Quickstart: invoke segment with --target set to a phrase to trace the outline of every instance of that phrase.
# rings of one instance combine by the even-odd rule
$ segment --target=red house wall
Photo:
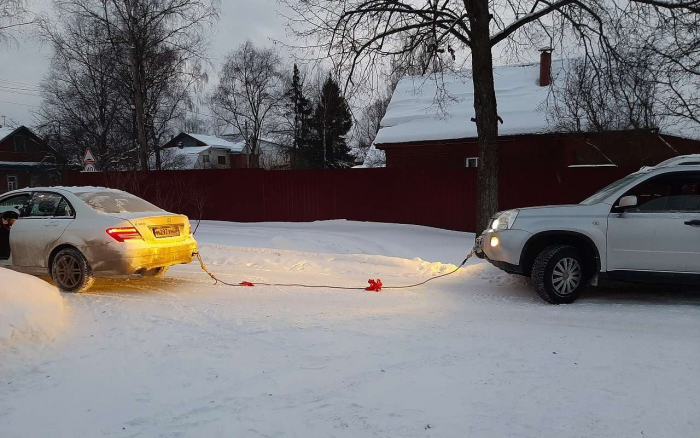
[[[7,177],[9,175],[16,176],[18,180],[18,188],[22,188],[49,182],[54,182],[58,180],[58,175],[54,172],[47,170],[33,169],[27,166],[13,166],[12,163],[40,162],[44,161],[47,156],[47,152],[40,138],[36,137],[31,131],[26,128],[20,128],[16,133],[1,140],[0,141],[0,162],[4,162],[0,167],[0,193],[4,193],[8,190]],[[15,152],[15,136],[24,136],[24,152]]]
[[[20,130],[16,135],[21,135],[25,136],[25,152],[15,152],[14,139],[15,136],[8,136],[0,142],[0,161],[15,162],[40,162],[46,154],[46,152],[42,144],[36,141],[35,137],[28,131]]]
[[[622,132],[524,135],[499,138],[499,158],[501,168],[520,167],[542,167],[545,172],[580,164],[614,164],[624,167],[633,167],[652,166],[674,156],[700,153],[700,141],[692,140],[666,135],[660,135],[646,131],[620,131]],[[447,168],[465,168],[466,158],[478,156],[478,146],[474,138],[448,141],[432,141],[377,145],[386,152],[387,168],[424,168],[428,167]]]
[[[409,167],[414,168],[423,167],[462,168],[466,167],[466,158],[478,157],[478,145],[475,141],[468,139],[449,142],[436,141],[408,143],[393,145],[379,145],[380,149],[384,149],[386,154],[387,167],[392,168]],[[501,166],[548,166],[563,167],[565,162],[565,150],[566,142],[561,138],[554,136],[519,136],[521,137],[503,138],[499,141],[499,158]]]

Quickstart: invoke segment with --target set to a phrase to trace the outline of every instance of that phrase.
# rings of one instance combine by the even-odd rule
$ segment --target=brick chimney
[[[550,85],[551,81],[551,56],[552,48],[547,47],[540,49],[541,54],[540,57],[540,68],[539,85],[543,87]]]

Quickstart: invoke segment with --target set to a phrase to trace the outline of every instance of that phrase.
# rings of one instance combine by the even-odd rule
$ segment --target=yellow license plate
[[[153,230],[154,236],[157,238],[161,238],[176,237],[180,236],[180,231],[178,227],[154,227]]]

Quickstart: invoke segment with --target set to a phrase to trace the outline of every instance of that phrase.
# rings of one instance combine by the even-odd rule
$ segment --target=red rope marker
[[[475,250],[472,250],[466,257],[459,266],[449,272],[431,277],[423,281],[418,283],[400,286],[390,286],[384,287],[380,279],[368,279],[369,286],[365,287],[355,287],[324,285],[315,285],[288,283],[280,283],[252,282],[244,281],[238,284],[229,283],[219,279],[212,273],[207,268],[201,256],[198,252],[191,254],[198,258],[201,268],[214,280],[215,284],[219,283],[234,287],[244,287],[265,286],[286,287],[318,288],[329,289],[365,291],[380,292],[384,289],[407,289],[421,286],[431,281],[452,275],[462,268],[473,255]]]
[[[374,280],[375,279],[370,279],[368,280],[369,286],[364,289],[368,291],[380,292],[382,288],[382,283],[380,279]]]

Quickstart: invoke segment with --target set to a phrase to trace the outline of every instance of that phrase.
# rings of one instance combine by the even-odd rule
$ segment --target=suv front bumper
[[[521,255],[526,244],[532,234],[525,231],[512,229],[510,230],[486,230],[482,235],[477,238],[475,254],[480,258],[486,259],[495,266],[507,272],[511,273],[524,274],[524,269],[521,265]]]

